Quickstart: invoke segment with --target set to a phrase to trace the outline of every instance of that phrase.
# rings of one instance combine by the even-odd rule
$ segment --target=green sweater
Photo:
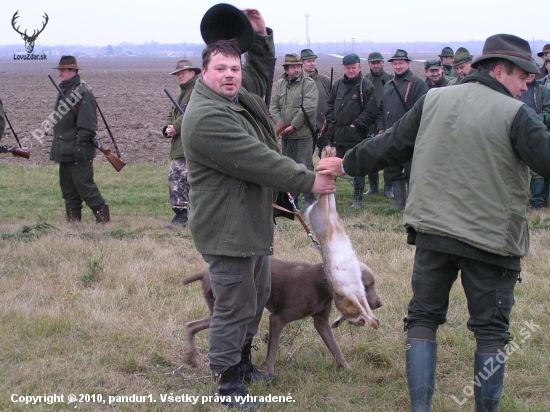
[[[189,227],[197,249],[202,254],[237,256],[269,255],[273,253],[273,189],[295,192],[310,193],[316,174],[279,153],[273,125],[266,106],[259,97],[241,88],[238,97],[238,105],[212,91],[199,80],[196,85],[182,123],[182,139],[188,167],[188,181],[190,185],[190,208]]]

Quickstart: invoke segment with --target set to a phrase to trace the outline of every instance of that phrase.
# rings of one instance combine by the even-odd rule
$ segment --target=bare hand
[[[168,136],[173,137],[177,135],[177,133],[173,126],[174,125],[168,125],[166,129],[166,133]]]
[[[294,132],[295,130],[295,128],[291,125],[289,126],[283,130],[283,134],[281,135],[286,136]]]
[[[339,177],[344,175],[341,171],[341,166],[343,162],[343,159],[335,157],[328,157],[320,160],[315,167],[315,171],[318,172],[318,175],[326,175],[334,177]]]
[[[316,177],[315,182],[311,190],[311,193],[316,194],[329,194],[335,192],[335,178],[327,175],[317,174]]]
[[[248,18],[251,24],[255,34],[262,36],[267,36],[267,32],[266,25],[264,19],[258,10],[254,9],[247,8],[242,10],[248,12]]]

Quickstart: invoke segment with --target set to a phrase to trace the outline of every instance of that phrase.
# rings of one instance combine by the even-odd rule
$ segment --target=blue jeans
[[[544,178],[532,178],[530,182],[530,189],[532,196],[529,200],[532,209],[540,209],[543,205],[543,194]]]

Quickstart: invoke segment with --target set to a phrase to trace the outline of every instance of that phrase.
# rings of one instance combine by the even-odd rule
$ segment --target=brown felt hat
[[[477,68],[479,63],[487,59],[496,58],[504,59],[508,60],[526,72],[531,73],[539,74],[540,72],[537,66],[531,60],[532,55],[529,43],[525,40],[514,35],[506,34],[497,34],[487,38],[484,45],[482,55],[476,58],[472,64],[472,68]]]
[[[389,59],[387,60],[390,62],[394,60],[402,60],[411,61],[411,60],[408,56],[408,52],[402,49],[397,49],[394,55]]]
[[[57,67],[52,68],[55,69],[74,69],[78,70],[81,69],[77,66],[77,62],[75,57],[74,56],[66,55],[67,56],[62,56]]]
[[[285,60],[283,64],[283,66],[292,65],[303,65],[303,63],[301,59],[298,55],[294,53],[290,53],[285,55]]]
[[[550,53],[550,44],[545,44],[542,51],[538,53],[537,54],[538,57],[542,58],[545,53]]]
[[[168,74],[175,75],[184,70],[193,70],[197,74],[201,72],[201,68],[196,67],[195,68],[190,60],[181,60],[177,62],[176,69]]]

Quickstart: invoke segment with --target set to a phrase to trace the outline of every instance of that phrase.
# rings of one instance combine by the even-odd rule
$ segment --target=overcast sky
[[[306,43],[306,19],[308,23],[310,42],[373,41],[377,42],[452,41],[483,40],[492,34],[501,33],[515,34],[529,41],[550,39],[550,29],[546,17],[550,1],[534,0],[524,2],[505,0],[463,0],[450,2],[429,0],[316,0],[310,1],[264,0],[227,1],[239,8],[249,7],[258,9],[263,15],[268,26],[274,30],[275,42],[291,42]],[[216,1],[136,0],[128,1],[106,0],[71,1],[61,0],[2,0],[0,7],[0,45],[24,43],[10,24],[14,12],[19,11],[18,25],[29,34],[42,27],[43,14],[48,13],[49,23],[36,42],[36,46],[73,45],[78,44],[96,46],[116,45],[124,42],[140,44],[148,42],[171,43],[202,43],[199,27],[202,16]]]

